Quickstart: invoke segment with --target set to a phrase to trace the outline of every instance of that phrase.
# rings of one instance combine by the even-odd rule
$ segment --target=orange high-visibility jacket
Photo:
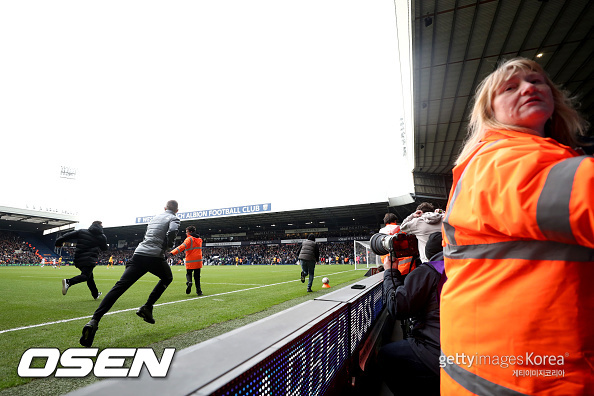
[[[190,235],[186,238],[184,242],[173,250],[170,252],[175,255],[185,250],[186,252],[186,261],[185,263],[186,269],[197,269],[202,268],[203,264],[202,249],[202,239],[194,237]]]
[[[594,395],[594,183],[594,157],[584,156],[552,139],[512,131],[491,131],[467,159],[453,169],[453,184],[443,225],[445,268],[448,279],[441,293],[441,395],[517,395],[521,394],[568,395]]]
[[[394,258],[392,263],[398,262],[398,269],[402,275],[406,275],[417,267],[413,261],[413,257],[402,257],[400,258]],[[394,223],[387,223],[383,228],[379,230],[379,233],[390,235],[394,235],[400,232],[400,226]],[[390,261],[390,254],[381,256],[382,262],[385,268],[389,267]]]

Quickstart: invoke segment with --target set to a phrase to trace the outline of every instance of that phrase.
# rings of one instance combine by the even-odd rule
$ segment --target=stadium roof
[[[581,112],[592,121],[591,114],[594,110],[594,2],[586,0],[556,1],[538,0],[439,0],[413,0],[413,15],[414,123],[414,182],[416,195],[447,197],[451,183],[451,171],[466,134],[467,121],[473,94],[478,83],[495,68],[500,60],[520,56],[533,59],[543,66],[555,83],[561,85],[582,102]]]
[[[10,230],[35,233],[59,227],[72,226],[77,223],[76,216],[67,214],[63,214],[52,212],[42,212],[34,210],[13,208],[9,207],[0,206],[0,230]]]
[[[380,225],[386,212],[390,211],[394,213],[401,219],[409,215],[418,205],[415,203],[389,208],[387,201],[372,203],[336,207],[332,207],[276,212],[266,212],[258,214],[208,218],[182,221],[182,228],[192,225],[196,226],[198,234],[225,234],[245,232],[299,230],[317,228],[328,228],[333,230],[344,229],[360,226],[368,226],[375,227]],[[134,226],[106,228],[105,232],[111,244],[120,239],[129,241],[142,237],[146,229],[146,224],[132,225]]]

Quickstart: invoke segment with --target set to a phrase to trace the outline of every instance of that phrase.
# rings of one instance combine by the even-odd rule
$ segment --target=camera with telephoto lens
[[[399,233],[392,235],[377,233],[371,237],[370,244],[371,250],[376,254],[382,256],[392,253],[393,256],[398,258],[402,257],[415,256],[419,256],[418,243],[415,235],[403,233]]]

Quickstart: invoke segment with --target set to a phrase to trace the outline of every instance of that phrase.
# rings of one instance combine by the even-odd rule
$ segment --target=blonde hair
[[[574,105],[575,99],[569,97],[567,92],[563,90],[553,83],[539,64],[529,59],[518,57],[504,62],[498,66],[496,70],[486,77],[478,86],[476,90],[474,103],[468,126],[468,134],[460,154],[457,160],[456,165],[462,162],[469,156],[476,146],[490,129],[504,129],[522,132],[527,132],[526,128],[501,123],[495,119],[492,107],[492,102],[498,87],[516,73],[520,71],[539,73],[544,77],[546,84],[550,87],[554,101],[554,111],[552,116],[545,126],[546,136],[571,147],[575,147],[578,142],[577,137],[584,134],[588,127],[588,123],[576,110]]]

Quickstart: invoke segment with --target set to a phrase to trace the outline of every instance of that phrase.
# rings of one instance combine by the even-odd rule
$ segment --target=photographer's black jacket
[[[408,340],[413,350],[417,355],[430,369],[439,375],[440,333],[440,320],[437,288],[441,277],[440,273],[428,264],[424,263],[408,274],[402,283],[400,272],[396,269],[389,269],[384,272],[383,290],[386,301],[386,307],[389,313],[397,319],[413,318],[414,326],[411,336]]]
[[[97,224],[92,224],[88,230],[82,229],[70,232],[57,239],[55,243],[56,246],[60,246],[67,241],[72,241],[76,242],[76,245],[74,261],[75,266],[80,267],[90,266],[94,267],[96,264],[100,250],[107,251],[107,239],[101,226]]]

